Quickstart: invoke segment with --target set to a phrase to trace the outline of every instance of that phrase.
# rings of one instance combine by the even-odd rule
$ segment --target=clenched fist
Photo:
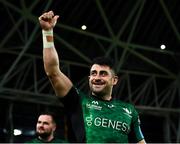
[[[59,17],[59,15],[54,15],[54,12],[52,11],[48,11],[50,12],[46,12],[42,14],[39,18],[39,21],[42,29],[45,30],[49,30],[53,29],[56,24],[57,20]]]

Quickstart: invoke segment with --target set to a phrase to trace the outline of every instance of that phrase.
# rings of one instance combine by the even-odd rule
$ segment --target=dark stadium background
[[[63,105],[58,101],[46,76],[43,69],[42,56],[42,44],[41,29],[38,23],[38,17],[44,12],[48,10],[52,10],[61,16],[54,31],[55,35],[55,43],[57,50],[60,55],[62,71],[68,75],[76,85],[80,87],[83,91],[88,90],[87,76],[89,72],[88,65],[94,57],[103,55],[113,58],[120,80],[114,91],[114,98],[133,103],[137,108],[140,114],[142,129],[147,143],[153,143],[157,142],[162,143],[180,142],[180,40],[180,22],[179,18],[180,10],[180,0],[156,0],[152,1],[144,0],[46,0],[21,0],[17,1],[11,0],[0,0],[0,11],[1,15],[0,30],[0,113],[1,117],[0,122],[0,142],[24,142],[34,136],[34,130],[38,113],[44,110],[54,110],[58,115],[58,124],[59,126],[57,136],[64,137],[65,130],[63,126],[65,122],[63,109]],[[22,129],[22,134],[15,137],[13,133],[14,129]],[[86,31],[81,29],[81,25],[87,25]],[[163,44],[167,47],[163,50],[159,47]]]

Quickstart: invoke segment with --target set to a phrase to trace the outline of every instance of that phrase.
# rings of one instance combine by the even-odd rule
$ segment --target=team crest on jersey
[[[112,104],[111,104],[106,105],[110,108],[114,108],[115,106]]]
[[[126,108],[124,108],[122,109],[126,112],[124,113],[130,117],[133,117],[131,116],[132,112],[132,111]]]

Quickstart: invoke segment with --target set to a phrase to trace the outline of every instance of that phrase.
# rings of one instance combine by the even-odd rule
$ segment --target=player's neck
[[[113,98],[109,95],[105,95],[107,96],[103,96],[102,99],[106,101],[109,101]]]
[[[43,141],[45,142],[49,142],[54,139],[54,136],[51,135],[46,138],[42,138],[39,136],[38,138]]]
[[[112,96],[108,94],[104,95],[100,95],[93,93],[92,94],[93,96],[99,99],[106,101],[110,101],[112,98]]]

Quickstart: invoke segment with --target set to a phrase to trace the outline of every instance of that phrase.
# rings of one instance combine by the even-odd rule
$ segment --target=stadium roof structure
[[[12,131],[13,125],[12,116],[16,116],[25,117],[25,115],[32,115],[39,107],[39,105],[63,107],[54,95],[53,90],[44,72],[42,57],[42,36],[41,29],[39,25],[38,18],[42,13],[49,10],[53,10],[56,15],[61,15],[54,30],[55,40],[55,45],[60,56],[61,67],[63,72],[71,78],[75,85],[79,86],[83,91],[88,90],[88,83],[87,79],[89,72],[89,65],[94,57],[101,56],[111,57],[114,61],[116,70],[120,80],[114,91],[115,98],[134,103],[144,118],[145,124],[144,128],[151,129],[153,124],[161,125],[152,120],[160,116],[163,120],[163,124],[161,132],[156,129],[151,133],[147,130],[144,131],[149,135],[148,142],[180,142],[180,70],[180,22],[179,18],[180,8],[179,10],[180,0],[158,0],[154,1],[140,0],[111,0],[107,1],[99,0],[38,0],[34,1],[22,0],[18,1],[8,0],[0,0],[1,25],[0,32],[0,87],[1,115],[6,115],[1,124],[1,128],[6,125],[10,126]],[[86,30],[81,29],[82,24],[87,26]],[[165,45],[166,49],[160,49],[160,45]],[[9,134],[10,141],[13,141],[13,136]]]

